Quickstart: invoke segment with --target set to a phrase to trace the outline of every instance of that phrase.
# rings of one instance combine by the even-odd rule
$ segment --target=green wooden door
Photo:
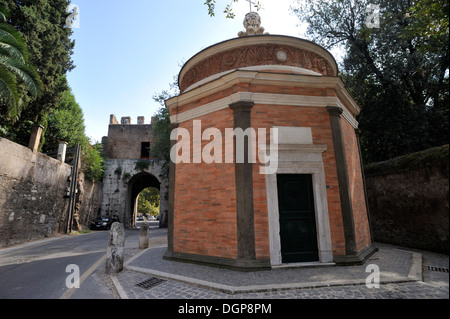
[[[286,174],[277,174],[280,226],[282,263],[318,261],[318,252],[313,190],[312,185],[312,175]]]

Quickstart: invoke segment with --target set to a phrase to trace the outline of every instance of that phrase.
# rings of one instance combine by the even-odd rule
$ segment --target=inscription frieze
[[[180,84],[181,92],[190,86],[195,83],[215,74],[235,69],[249,66],[268,65],[283,65],[299,67],[314,71],[324,75],[333,75],[333,71],[327,60],[312,52],[287,46],[265,44],[267,45],[256,45],[239,47],[234,49],[218,53],[201,61],[192,67],[182,78]]]

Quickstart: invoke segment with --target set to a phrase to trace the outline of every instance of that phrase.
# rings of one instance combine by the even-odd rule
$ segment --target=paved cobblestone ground
[[[421,282],[392,284],[383,284],[378,288],[369,289],[364,285],[339,286],[316,288],[310,288],[240,294],[231,295],[219,291],[215,291],[194,286],[170,280],[148,290],[141,288],[135,287],[131,289],[124,287],[126,293],[130,299],[348,299],[449,299],[449,291],[444,288],[439,288],[430,284]],[[148,279],[149,275],[139,273],[131,271],[127,271],[119,275],[120,281],[132,282],[136,284]]]
[[[121,287],[129,299],[252,299],[449,299],[449,272],[429,271],[428,266],[444,269],[448,269],[448,256],[425,252],[423,252],[423,281],[413,282],[381,284],[378,288],[369,289],[366,285],[352,285],[282,290],[253,293],[230,294],[172,280],[166,280],[160,284],[149,289],[141,288],[135,285],[152,277],[151,275],[129,270],[124,271],[116,276],[120,283],[127,283]],[[134,250],[127,255],[131,256],[138,251]],[[113,290],[114,285],[109,285]]]
[[[110,276],[105,276],[103,267],[99,268],[93,275],[103,282],[111,292],[111,298],[120,298],[125,296],[130,299],[211,299],[215,300],[248,299],[347,299],[449,299],[449,259],[447,255],[381,244],[376,244],[381,248],[378,253],[371,257],[370,262],[377,263],[404,276],[404,271],[409,269],[410,252],[419,252],[422,256],[422,281],[410,282],[381,284],[378,288],[369,289],[366,285],[348,285],[312,288],[280,290],[251,293],[230,294],[220,291],[184,283],[170,279],[166,280],[154,287],[147,289],[136,286],[138,284],[153,277],[152,275],[127,269],[116,276],[120,286],[122,296],[120,296]],[[189,274],[193,277],[200,276],[201,269],[195,265],[178,263],[169,265],[152,253],[157,254],[158,249],[146,253],[156,258],[141,258],[129,264],[145,268],[149,259],[153,259],[151,265],[153,269],[165,270],[174,273],[181,270],[176,267],[185,268],[184,272]],[[125,251],[125,261],[138,254],[141,250],[129,246]],[[157,247],[165,244],[165,237],[153,237],[150,243],[150,247]],[[385,258],[391,249],[395,249],[395,258]],[[258,277],[265,272],[253,276],[257,285]],[[222,278],[219,282],[227,282],[230,278]],[[221,274],[221,270],[216,270],[211,273]],[[208,279],[208,275],[203,275],[200,279]],[[389,259],[389,264],[381,264]]]

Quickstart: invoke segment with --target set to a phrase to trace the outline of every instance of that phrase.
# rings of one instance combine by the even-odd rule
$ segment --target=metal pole
[[[73,185],[73,189],[71,207],[69,222],[69,231],[71,234],[72,230],[73,218],[75,209],[76,199],[76,194],[78,178],[79,163],[80,155],[80,145],[78,144],[77,143],[76,150],[74,161],[74,168]]]
[[[65,227],[65,233],[67,234],[68,232],[70,220],[70,215],[72,204],[73,185],[74,181],[75,160],[75,158],[76,156],[74,154],[74,159],[71,171],[71,177],[69,191],[69,199],[66,216]],[[76,155],[76,150],[75,153]]]

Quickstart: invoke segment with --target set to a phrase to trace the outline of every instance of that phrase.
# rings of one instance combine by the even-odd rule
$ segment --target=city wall
[[[66,196],[69,185],[68,178],[71,174],[71,166],[60,161],[0,137],[0,247],[53,236],[64,232],[68,200]],[[102,188],[101,183],[92,183],[86,180],[81,173],[79,177],[76,207],[73,230],[80,230],[85,228],[91,218],[96,216],[101,203]]]
[[[375,241],[407,247],[434,251],[448,254],[449,250],[449,178],[448,145],[405,156],[381,163],[376,164],[366,168],[366,181],[373,235]]]

